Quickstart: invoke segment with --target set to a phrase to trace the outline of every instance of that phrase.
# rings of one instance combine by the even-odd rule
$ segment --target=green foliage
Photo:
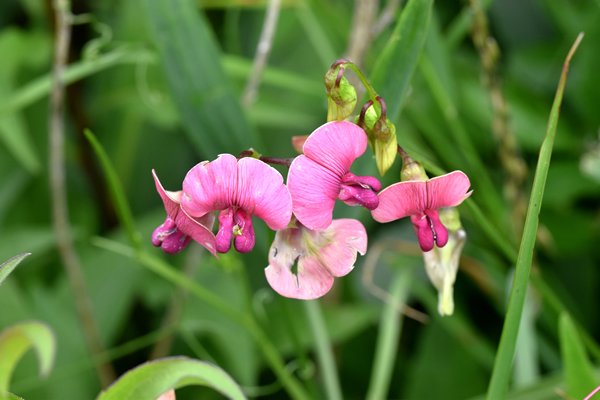
[[[599,118],[600,9],[595,1],[498,2],[480,1],[500,51],[495,65],[517,154],[529,169],[517,191],[532,206],[523,236],[524,215],[506,195],[511,176],[500,161],[507,154],[491,131],[497,119],[480,56],[472,40],[474,16],[469,2],[405,1],[398,10],[383,9],[395,2],[359,2],[332,0],[282,1],[274,38],[255,103],[243,108],[239,101],[251,72],[268,1],[137,0],[117,2],[78,1],[69,63],[62,78],[66,84],[66,192],[74,242],[104,351],[91,356],[77,316],[76,305],[52,228],[48,173],[48,113],[54,40],[52,8],[34,0],[2,2],[0,12],[0,261],[21,253],[0,266],[0,330],[10,331],[33,319],[52,331],[56,341],[52,370],[33,356],[43,348],[22,329],[7,353],[0,348],[0,365],[11,366],[1,378],[0,397],[35,399],[89,399],[102,391],[95,371],[97,363],[110,362],[119,372],[131,370],[114,387],[141,373],[135,368],[153,358],[180,355],[212,362],[243,386],[245,395],[266,398],[422,398],[483,399],[492,375],[503,374],[490,397],[513,399],[556,399],[557,388],[578,399],[590,392],[600,359],[600,324],[597,317],[600,255],[596,246],[600,235]],[[164,221],[164,211],[150,174],[155,168],[167,190],[179,191],[186,172],[194,165],[224,152],[236,154],[251,146],[266,156],[294,157],[291,136],[308,134],[327,120],[327,99],[322,77],[332,62],[365,42],[364,52],[354,62],[386,101],[399,143],[433,175],[459,169],[469,174],[474,193],[459,209],[468,237],[455,288],[455,315],[442,318],[436,315],[436,293],[427,280],[412,228],[406,220],[379,226],[363,208],[337,207],[335,215],[359,217],[369,231],[369,248],[349,276],[339,279],[315,312],[298,301],[281,298],[267,286],[263,273],[272,234],[257,220],[257,246],[251,255],[229,254],[214,258],[192,246],[180,255],[166,256],[148,243],[153,229]],[[558,123],[556,106],[552,112],[552,160],[545,132],[562,60],[578,31],[587,34],[572,62]],[[169,375],[162,373],[161,361],[148,364],[154,391],[186,383],[182,372],[211,367],[199,360],[168,358]],[[211,388],[187,387],[177,389],[177,399],[223,397]],[[395,312],[402,302],[430,315],[429,324],[418,323]],[[376,174],[372,151],[352,165],[356,175]],[[366,12],[354,15],[355,4],[380,4],[373,21]],[[399,161],[394,162],[382,181],[385,187],[399,178]],[[525,322],[515,311],[527,288]],[[359,90],[356,112],[362,107],[361,86],[349,72],[346,76]],[[28,252],[27,267],[4,279]],[[396,277],[410,270],[410,284],[400,285]],[[516,264],[515,295],[506,298]],[[517,342],[514,366],[511,348],[498,342]],[[528,376],[513,377],[523,367]],[[47,375],[40,379],[38,364]]]
[[[30,253],[23,253],[19,254],[0,264],[0,282],[1,284],[23,259],[30,255]]]
[[[171,389],[175,389],[190,385],[198,385],[210,387],[233,400],[246,398],[240,388],[226,372],[214,365],[185,357],[171,357],[148,362],[128,371],[106,390],[97,397],[98,400],[116,400],[128,398],[133,398],[143,400],[155,400],[162,394]]]
[[[12,325],[0,332],[0,353],[2,356],[0,359],[0,394],[8,391],[12,374],[17,364],[27,350],[33,349],[37,356],[39,364],[40,376],[47,376],[50,372],[55,358],[56,348],[56,341],[53,332],[47,325],[34,321]]]

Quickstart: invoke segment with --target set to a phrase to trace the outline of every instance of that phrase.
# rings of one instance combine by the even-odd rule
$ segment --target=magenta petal
[[[215,236],[211,231],[214,220],[214,215],[209,214],[199,219],[195,219],[190,216],[182,209],[181,209],[177,216],[176,221],[178,227],[182,232],[191,237],[194,241],[198,243],[208,250],[211,254],[216,255],[216,241]]]
[[[471,192],[468,192],[470,185],[469,177],[461,171],[453,171],[453,172],[430,179],[427,183],[427,191],[428,195],[427,202],[427,209],[434,209],[458,206],[463,201],[470,196]]]
[[[336,219],[323,234],[327,236],[331,234],[333,236],[328,239],[329,243],[319,250],[319,259],[322,265],[335,277],[340,277],[345,275],[352,271],[358,252],[362,255],[366,254],[367,246],[367,234],[365,228],[358,220],[350,219]]]
[[[434,234],[431,228],[430,223],[426,215],[422,214],[423,215],[412,215],[411,219],[420,247],[422,251],[427,252],[433,249],[434,245]]]
[[[434,237],[437,247],[442,248],[447,244],[448,240],[448,232],[446,228],[440,220],[438,212],[435,210],[426,210],[425,213],[429,219],[431,224],[431,227],[436,237]]]
[[[374,219],[379,222],[383,223],[393,221],[408,216],[422,213],[426,207],[426,181],[405,181],[390,185],[379,193],[379,206],[371,212]]]
[[[293,204],[293,211],[298,220],[309,229],[320,230],[327,228],[331,224],[334,205],[340,190],[340,177],[338,177],[332,172],[304,155],[299,155],[292,163],[290,167],[287,180],[288,188],[292,198]]]
[[[216,160],[209,162],[204,161],[193,167],[187,174],[183,182],[183,194],[181,197],[181,204],[188,214],[194,217],[200,217],[212,211],[225,209],[233,204],[234,197],[237,192],[237,158],[229,154],[222,154]]]
[[[239,160],[238,165],[238,173],[235,204],[250,214],[253,214],[264,220],[269,227],[274,230],[279,230],[285,228],[288,224],[291,218],[292,210],[292,202],[290,194],[287,187],[283,184],[283,178],[278,171],[265,163],[256,159],[247,157]]]
[[[154,169],[153,168],[152,173],[155,183],[156,189],[162,199],[167,215],[174,220],[180,208],[180,204],[179,203],[181,195],[181,192],[174,192],[166,191],[162,185]]]
[[[218,231],[216,237],[216,250],[221,253],[225,253],[228,252],[231,246],[231,242],[233,235],[234,215],[234,211],[230,208],[221,211],[218,216],[219,226]]]
[[[325,124],[314,130],[304,144],[303,149],[304,155],[317,162],[321,165],[335,173],[340,177],[348,172],[353,161],[365,152],[367,145],[367,135],[360,127],[353,123],[346,121],[334,121]]]
[[[234,228],[234,246],[237,251],[241,253],[247,253],[251,251],[255,244],[255,236],[252,223],[252,216],[243,210],[240,209],[236,211],[234,221],[236,225]]]

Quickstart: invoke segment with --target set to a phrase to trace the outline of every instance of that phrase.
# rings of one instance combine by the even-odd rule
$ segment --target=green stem
[[[512,286],[506,315],[501,337],[487,394],[487,399],[492,400],[506,398],[512,369],[517,337],[527,289],[531,267],[541,205],[554,142],[560,109],[567,77],[570,60],[582,39],[584,35],[580,33],[566,57],[551,111],[545,137],[541,147],[523,232],[521,243],[517,260],[515,275]]]
[[[398,341],[401,332],[403,320],[403,315],[399,310],[399,305],[404,304],[408,296],[412,279],[412,269],[403,268],[397,274],[390,288],[390,298],[383,311],[381,316],[373,369],[372,368],[370,383],[367,395],[367,400],[373,400],[389,398],[388,393],[398,346]]]
[[[315,344],[319,365],[324,377],[325,385],[325,389],[327,394],[326,398],[330,400],[342,400],[342,396],[337,369],[328,336],[320,306],[318,301],[304,301],[304,305],[310,323],[310,327],[315,340]]]
[[[360,69],[359,67],[352,62],[347,60],[342,64],[346,67],[351,69],[356,75],[359,79],[366,90],[368,94],[370,99],[376,104],[378,95],[377,93],[367,78]]]

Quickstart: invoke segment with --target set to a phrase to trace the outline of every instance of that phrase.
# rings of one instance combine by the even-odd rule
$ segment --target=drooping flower
[[[216,248],[215,237],[211,230],[214,220],[214,216],[210,214],[198,218],[194,218],[187,214],[180,206],[182,191],[172,192],[164,189],[154,170],[152,172],[155,183],[156,189],[162,199],[167,215],[165,222],[155,229],[152,235],[152,244],[163,249],[167,253],[177,253],[184,249],[192,239],[200,244],[215,255]]]
[[[439,218],[438,209],[457,206],[470,196],[471,192],[467,192],[470,186],[469,178],[462,171],[455,171],[441,176],[426,180],[413,180],[403,181],[389,186],[379,193],[379,207],[371,212],[376,221],[384,223],[410,216],[421,248],[425,252],[430,251],[434,246],[443,247],[448,242],[448,231]]]
[[[466,233],[460,223],[460,219],[456,208],[446,208],[440,210],[440,219],[448,230],[448,241],[444,247],[440,247],[434,246],[432,250],[427,252],[423,252],[426,272],[432,283],[438,291],[438,313],[443,316],[453,314],[454,309],[453,292],[453,286],[455,281],[461,254],[466,241]]]
[[[299,221],[306,227],[313,230],[321,230],[326,228],[331,224],[335,200],[339,199],[352,206],[360,205],[372,210],[376,208],[379,202],[376,192],[381,189],[381,185],[376,178],[369,176],[357,176],[350,172],[350,167],[355,160],[365,152],[367,145],[367,138],[365,132],[355,124],[345,121],[334,121],[325,124],[316,129],[308,138],[303,146],[303,154],[295,158],[290,167],[287,182],[293,201],[293,211]]]
[[[252,222],[253,214],[262,219],[271,229],[278,230],[286,227],[291,217],[291,198],[280,173],[276,170],[258,159],[247,157],[238,160],[231,154],[222,154],[215,160],[210,162],[206,161],[199,163],[190,170],[184,179],[181,200],[182,207],[190,216],[198,218],[219,210],[219,228],[216,237],[216,250],[223,253],[230,249],[232,240],[237,251],[244,253],[249,252],[254,247],[255,237]]]
[[[285,297],[308,300],[318,298],[326,294],[333,286],[334,278],[346,275],[353,269],[357,256],[357,252],[364,256],[367,248],[367,236],[365,228],[359,221],[352,219],[339,219],[332,221],[328,228],[322,231],[313,231],[303,226],[298,222],[293,226],[277,232],[269,253],[269,265],[265,270],[266,279],[274,290]]]

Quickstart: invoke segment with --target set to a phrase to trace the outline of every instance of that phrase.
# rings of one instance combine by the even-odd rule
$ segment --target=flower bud
[[[381,175],[384,175],[394,162],[397,152],[396,128],[394,124],[388,119],[380,104],[376,104],[368,107],[364,113],[364,120],[359,120],[359,122],[369,137],[369,142],[373,150],[378,170]],[[384,101],[380,99],[380,102]]]
[[[325,84],[328,100],[328,108],[327,121],[339,121],[344,120],[350,116],[353,112],[357,102],[357,95],[356,90],[352,84],[343,76],[343,67],[338,66],[329,69],[325,76]]]

